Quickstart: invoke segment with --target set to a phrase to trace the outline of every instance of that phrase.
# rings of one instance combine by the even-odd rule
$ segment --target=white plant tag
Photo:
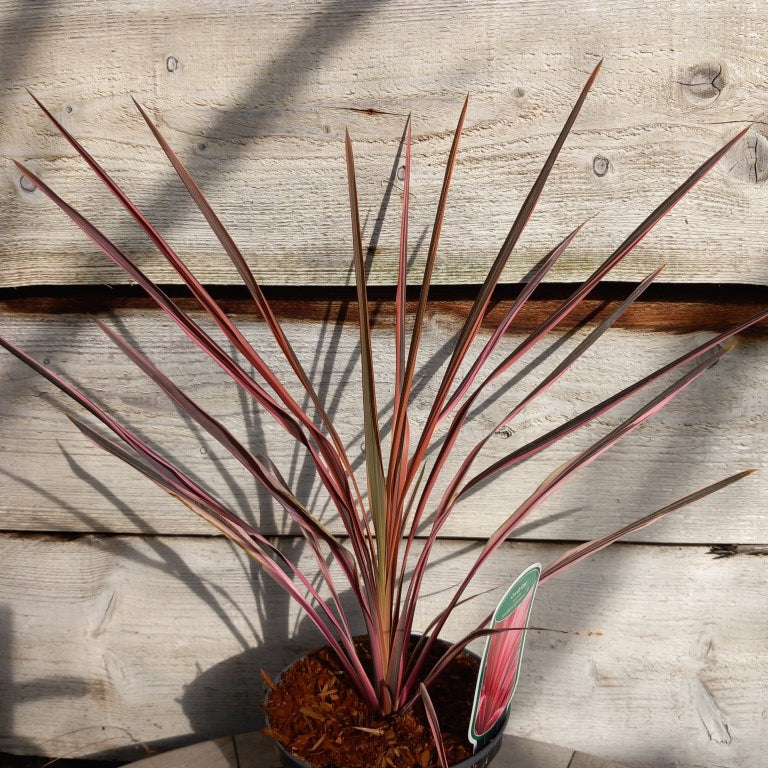
[[[492,617],[491,628],[506,630],[488,636],[480,665],[468,733],[469,738],[476,750],[483,745],[486,738],[507,709],[518,682],[527,625],[541,571],[541,565],[537,563],[528,567],[512,584],[500,601]]]

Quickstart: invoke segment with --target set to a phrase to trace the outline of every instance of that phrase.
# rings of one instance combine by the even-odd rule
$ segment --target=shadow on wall
[[[245,636],[233,619],[233,613],[244,611],[229,593],[219,585],[209,585],[204,577],[187,564],[165,537],[154,536],[145,520],[141,526],[145,534],[137,542],[134,537],[88,536],[89,545],[109,554],[117,560],[137,563],[145,570],[155,569],[183,583],[222,623],[221,631],[235,638],[243,652],[201,673],[177,695],[189,720],[189,732],[151,741],[133,740],[120,747],[99,748],[99,741],[92,739],[94,731],[106,728],[111,735],[124,724],[118,721],[123,712],[130,718],[129,704],[104,711],[101,721],[84,724],[75,705],[71,707],[71,730],[82,728],[88,741],[70,755],[129,761],[210,738],[258,729],[263,723],[261,712],[264,684],[259,671],[264,667],[275,673],[275,659],[290,659],[309,649],[323,644],[321,636],[308,619],[297,628],[290,626],[288,600],[279,588],[268,580],[259,585],[257,597],[270,607],[269,615],[260,613],[258,626],[245,616],[253,631],[254,639]],[[51,751],[48,733],[39,741],[18,735],[14,714],[25,703],[50,699],[49,706],[59,711],[58,723],[67,723],[67,716],[61,712],[72,700],[92,696],[93,690],[88,680],[65,675],[21,681],[14,679],[14,658],[21,655],[16,638],[21,637],[20,626],[14,626],[10,606],[0,605],[0,749],[19,754],[61,756]],[[134,522],[141,520],[105,486],[68,456],[74,473],[97,488]],[[37,486],[29,488],[92,523],[92,518],[67,505],[66,501]],[[101,681],[105,673],[96,655],[90,680]],[[301,552],[299,547],[292,547],[291,556],[298,558]],[[152,647],[154,640],[147,636],[146,645]],[[223,548],[229,545],[222,539],[217,539]],[[22,655],[29,660],[29,650]],[[84,632],[82,642],[88,642]]]
[[[16,752],[31,754],[40,753],[41,745],[14,736],[14,723],[15,711],[26,703],[43,699],[60,700],[69,700],[85,697],[89,694],[87,681],[76,677],[59,675],[23,681],[13,680],[13,661],[15,653],[20,652],[14,641],[13,613],[8,605],[0,605],[0,751],[6,747],[11,748]],[[24,651],[27,656],[29,651]]]
[[[314,72],[321,68],[325,59],[331,56],[353,32],[359,23],[376,12],[388,0],[334,0],[308,15],[307,27],[292,40],[286,42],[284,54],[272,62],[269,68],[255,78],[251,86],[241,98],[244,103],[258,107],[268,103],[271,94],[280,93],[284,103],[288,102]],[[179,189],[179,182],[172,170],[165,185],[158,184],[157,190],[144,207],[144,213],[150,221],[162,219],[162,210],[168,210],[169,200],[173,200]],[[237,110],[224,110],[203,135],[212,139],[242,134],[242,121],[237,119]],[[199,176],[210,160],[200,155],[194,155],[184,160],[193,179]],[[262,123],[252,123],[251,133],[256,138],[269,127],[267,110],[258,110]],[[236,148],[241,143],[233,143],[225,165],[233,165],[237,161]],[[216,159],[216,173],[222,172],[222,159]],[[193,206],[192,201],[185,195],[185,206]]]
[[[266,645],[251,648],[204,671],[185,689],[181,704],[197,740],[259,730],[264,724],[263,702],[266,694],[267,686],[260,673],[262,669],[273,679],[294,660],[308,651],[323,646],[325,642],[309,619],[304,617],[288,638],[271,638]],[[352,593],[348,590],[340,595],[345,609],[352,617],[357,615]],[[358,627],[352,623],[353,632],[362,633],[363,629],[361,622]],[[277,668],[275,659],[281,659]]]
[[[285,648],[289,631],[285,624],[274,625],[262,616],[262,631],[269,634],[258,639],[258,645],[202,674],[186,691],[183,698],[195,736],[185,741],[199,740],[203,736],[254,729],[261,699],[262,683],[258,673],[263,658],[274,657],[276,647]],[[265,94],[277,90],[288,100],[312,72],[321,66],[323,59],[332,54],[360,21],[375,11],[384,0],[335,0],[321,8],[310,20],[305,30],[286,45],[285,53],[265,74],[257,76],[244,98],[247,103],[257,105],[265,101]],[[10,608],[0,605],[0,747],[19,753],[45,753],[45,746],[14,735],[14,712],[22,703],[42,699],[72,699],[88,696],[88,681],[73,677],[59,676],[19,683],[14,680],[14,629]],[[28,30],[43,25],[52,3],[45,0],[35,3],[19,3],[17,14],[3,24],[6,36],[16,31],[17,47],[0,58],[0,82],[3,86],[16,85],[24,70],[24,62],[32,51],[35,38]],[[162,568],[185,582],[205,602],[220,609],[215,595],[178,557],[170,547],[154,539]],[[178,192],[178,180],[170,171],[167,182],[158,184],[156,192],[143,210],[149,220],[162,218],[159,213]],[[230,113],[224,110],[208,131],[210,135],[226,134]],[[317,633],[306,633],[303,628],[294,637],[297,644],[316,644]],[[43,493],[75,514],[81,513],[43,488],[35,487],[37,493]],[[193,176],[200,172],[201,158],[190,159],[189,169]],[[137,516],[112,496],[112,501],[135,522]],[[122,554],[140,560],[140,554],[127,545]],[[158,567],[157,562],[145,557],[145,566]],[[117,242],[128,236],[126,232],[114,233]],[[137,752],[126,757],[144,757],[146,751]],[[235,163],[234,145],[230,163]],[[90,477],[90,482],[99,485],[99,480]],[[238,637],[242,645],[248,647],[243,637]],[[256,133],[265,126],[254,126]],[[192,205],[186,197],[184,205]]]
[[[305,29],[285,41],[282,56],[270,62],[270,67],[254,70],[251,85],[238,97],[240,108],[216,109],[216,116],[208,126],[202,127],[200,137],[212,141],[237,136],[245,139],[258,137],[273,128],[274,94],[278,94],[281,103],[288,103],[327,58],[334,56],[359,25],[385,4],[387,0],[332,0],[307,13]],[[10,39],[30,41],[26,49],[16,47],[27,43],[16,43],[0,62],[0,87],[5,84],[15,86],[24,70],[24,62],[36,39],[27,31],[44,25],[50,0],[33,3],[19,2],[20,11],[3,25]],[[142,210],[148,221],[168,221],[168,210],[174,210],[171,222],[185,222],[185,212],[195,209],[193,202],[183,190],[174,171],[169,167],[165,181],[158,179]],[[192,153],[182,159],[193,178],[200,180],[212,166],[217,174],[237,163],[241,149],[248,141],[228,142],[227,156],[215,158],[215,167],[204,153]],[[130,218],[121,218],[110,235],[113,242],[144,248],[147,240]],[[250,123],[248,132],[244,133],[241,109],[247,109]],[[53,99],[46,99],[47,105],[55,113],[58,107]],[[146,130],[142,120],[137,116],[136,131]],[[60,146],[66,146],[66,139],[59,138]],[[226,41],[221,40],[222,51],[226,50]],[[126,92],[123,96],[128,103],[131,95]],[[28,83],[34,92],[36,84]],[[144,84],[151,91],[149,80]],[[88,283],[87,277],[79,282]],[[13,37],[9,32],[19,32]],[[96,282],[104,282],[101,276]]]
[[[290,621],[289,598],[253,563],[242,566],[254,589],[255,616],[247,616],[222,587],[208,584],[174,549],[171,538],[158,536],[150,521],[131,508],[109,484],[87,470],[74,456],[61,449],[73,475],[92,487],[130,523],[144,534],[138,542],[132,537],[91,537],[91,545],[109,551],[112,556],[160,571],[179,580],[222,621],[223,629],[234,637],[244,652],[202,672],[184,691],[181,700],[192,732],[148,743],[134,743],[114,750],[82,749],[96,755],[135,760],[150,752],[176,747],[202,739],[257,729],[262,724],[261,707],[264,685],[258,670],[265,666],[274,674],[276,658],[287,662],[308,649],[322,644],[322,637],[307,619],[296,628]],[[339,317],[326,317],[321,346],[307,371],[311,381],[330,380],[339,363],[344,372],[339,381],[346,382],[357,363],[358,349],[347,361],[339,361],[338,335],[355,329],[344,328],[347,309],[343,307]],[[46,487],[1,468],[0,474],[68,513],[88,530],[104,530],[104,525],[86,509],[78,508]],[[251,523],[269,530],[283,528],[283,514],[258,484],[249,494],[252,509],[258,510],[258,520],[247,511],[240,510]],[[263,451],[264,432],[260,413],[252,401],[241,393],[240,408],[250,449],[255,453]],[[9,734],[8,746],[15,751],[45,753],[45,744],[34,744],[12,734],[13,722],[0,722],[0,739]],[[388,191],[381,204],[368,254],[371,259],[381,229],[378,223],[385,217],[402,149],[402,144],[393,163]],[[312,471],[311,462],[297,445],[288,475],[291,485],[301,485],[301,478]],[[230,471],[230,465],[219,462],[211,452],[211,466],[220,481],[232,491],[239,482]],[[281,549],[287,557],[298,560],[304,548],[300,542],[283,538]],[[338,394],[328,393],[325,407],[332,419],[338,408]],[[252,636],[247,636],[232,618],[232,605],[247,625]],[[70,686],[69,695],[88,696],[84,680],[76,688]],[[202,442],[208,437],[187,419],[196,438]],[[117,323],[121,333],[133,342],[130,331]],[[354,615],[351,592],[347,597],[349,612]],[[92,673],[95,680],[104,675],[100,668]],[[41,689],[35,698],[47,698],[46,689]],[[141,426],[126,425],[141,434]],[[136,483],[146,482],[137,474]],[[11,701],[5,711],[13,710]],[[310,507],[315,499],[306,499]],[[213,478],[200,478],[205,483]]]

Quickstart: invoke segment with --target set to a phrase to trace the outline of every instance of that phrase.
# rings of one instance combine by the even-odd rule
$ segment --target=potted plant
[[[312,407],[306,410],[164,239],[100,165],[38,100],[39,106],[153,242],[221,332],[257,375],[253,375],[147,277],[129,257],[36,175],[18,163],[20,170],[153,299],[196,345],[267,412],[308,455],[344,529],[344,538],[332,533],[299,501],[269,458],[253,454],[242,441],[178,387],[132,343],[99,321],[100,328],[179,408],[233,455],[277,502],[296,525],[314,558],[318,574],[304,573],[269,540],[70,383],[3,337],[0,344],[82,406],[112,434],[101,432],[75,415],[69,418],[94,443],[130,465],[209,522],[256,561],[303,608],[328,645],[299,662],[269,687],[269,731],[283,746],[288,764],[414,766],[485,765],[499,745],[508,701],[515,681],[534,588],[614,541],[744,477],[749,469],[693,491],[615,532],[571,549],[546,567],[529,569],[520,601],[502,616],[489,616],[454,643],[440,639],[447,619],[468,596],[474,576],[533,510],[577,472],[647,420],[724,356],[730,338],[768,316],[767,310],[718,335],[479,472],[474,463],[489,438],[555,382],[617,321],[661,272],[653,271],[510,411],[466,456],[438,499],[434,491],[464,425],[488,388],[567,317],[746,132],[739,133],[705,162],[637,227],[549,317],[487,373],[487,364],[530,297],[582,229],[573,229],[537,266],[479,353],[470,353],[505,266],[538,201],[551,170],[601,66],[591,74],[521,208],[459,332],[422,429],[416,430],[409,416],[420,342],[449,189],[468,102],[464,103],[449,154],[411,330],[407,335],[406,290],[411,142],[410,117],[404,136],[404,169],[395,326],[393,414],[385,443],[379,417],[354,158],[349,133],[345,143],[357,294],[362,375],[362,422],[365,439],[364,482],[356,475],[344,443],[241,252],[198,187],[142,107],[136,106],[237,270]],[[414,614],[433,547],[450,514],[478,487],[557,442],[665,377],[675,379],[619,425],[554,471],[510,514],[505,514],[466,574],[462,574],[445,607],[426,628],[414,626]],[[486,636],[486,663],[479,679],[477,660],[464,652],[469,642]],[[340,595],[350,590],[366,633],[358,637]],[[482,719],[475,755],[464,738],[474,703],[473,723]]]

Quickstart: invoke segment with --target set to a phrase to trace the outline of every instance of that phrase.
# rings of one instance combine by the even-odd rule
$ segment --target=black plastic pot
[[[508,711],[486,738],[486,742],[477,752],[467,759],[450,767],[451,768],[485,768],[489,766],[501,748],[505,728],[508,718]],[[286,750],[284,746],[275,740],[283,768],[313,768],[310,765],[300,760]],[[269,727],[269,719],[265,712],[266,726]],[[476,657],[470,650],[466,652]],[[279,682],[279,674],[274,681]]]
[[[505,727],[507,720],[507,715],[505,715],[495,734],[492,738],[489,743],[469,758],[451,767],[452,768],[485,768],[490,765],[492,761],[499,751],[501,747]],[[310,765],[296,758],[283,747],[279,742],[275,741],[280,756],[281,764],[284,768],[312,768]]]

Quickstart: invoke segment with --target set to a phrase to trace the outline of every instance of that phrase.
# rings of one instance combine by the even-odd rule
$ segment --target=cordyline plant
[[[177,406],[234,456],[278,503],[303,535],[327,591],[322,593],[313,573],[304,573],[268,539],[63,378],[2,337],[0,344],[87,410],[113,434],[110,438],[73,415],[70,419],[94,443],[130,465],[209,522],[256,561],[304,610],[338,657],[344,671],[375,714],[388,715],[409,707],[421,696],[434,730],[436,724],[427,689],[467,643],[488,633],[489,616],[448,649],[434,668],[425,675],[424,662],[453,610],[464,601],[475,574],[535,509],[568,479],[646,421],[720,359],[730,338],[768,316],[768,310],[713,338],[480,471],[473,471],[475,461],[490,437],[551,386],[625,313],[661,271],[655,270],[467,454],[438,500],[432,494],[474,404],[507,370],[566,318],[746,132],[742,131],[692,173],[686,181],[662,202],[536,330],[519,342],[489,373],[483,370],[530,297],[580,231],[578,226],[545,257],[474,359],[467,360],[504,269],[538,201],[551,170],[599,70],[599,63],[589,78],[521,208],[462,326],[421,431],[412,430],[409,411],[430,285],[467,105],[465,100],[448,158],[411,332],[407,339],[406,290],[411,142],[410,117],[405,129],[403,194],[396,295],[394,404],[388,452],[383,449],[378,414],[362,239],[352,144],[347,132],[345,144],[359,319],[365,459],[364,494],[341,438],[240,250],[186,169],[138,102],[137,108],[247,286],[257,308],[313,407],[308,413],[155,228],[100,165],[36,98],[38,105],[152,241],[231,344],[259,376],[253,376],[189,315],[183,311],[120,249],[36,175],[17,162],[19,169],[51,200],[181,328],[184,334],[265,410],[308,454],[343,526],[345,542],[326,528],[287,486],[273,462],[250,451],[236,436],[180,389],[134,345],[100,322],[99,327]],[[453,510],[472,490],[544,450],[667,375],[676,373],[680,376],[610,432],[552,472],[491,534],[445,606],[415,645],[409,645],[416,607],[434,544]],[[542,571],[542,583],[620,538],[749,474],[742,472],[702,488],[610,534],[572,549]],[[370,665],[363,664],[340,593],[339,578],[353,594],[369,638]],[[413,547],[424,524],[429,530],[417,555]],[[442,440],[435,440],[437,427],[452,417]],[[326,559],[329,552],[338,567],[333,573]]]

